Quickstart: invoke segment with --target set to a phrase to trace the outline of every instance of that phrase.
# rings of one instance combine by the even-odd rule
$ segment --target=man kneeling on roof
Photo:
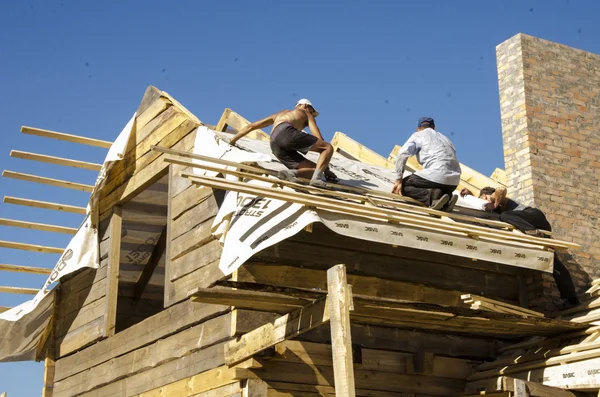
[[[315,119],[319,114],[308,99],[300,99],[293,110],[283,110],[266,118],[252,123],[241,129],[230,141],[232,145],[251,131],[273,125],[270,138],[270,145],[273,153],[289,170],[279,172],[279,177],[287,180],[298,181],[297,177],[310,179],[310,184],[316,186],[324,186],[326,182],[336,183],[340,181],[335,174],[329,170],[328,166],[333,154],[333,147],[323,139]],[[319,152],[320,154],[316,165],[297,152],[305,154],[309,151]],[[312,136],[302,131],[306,127],[310,129]]]
[[[498,188],[488,187],[484,187],[480,192],[479,198],[488,201],[485,210],[491,212],[495,212],[500,214],[500,220],[510,224],[525,234],[537,237],[545,237],[548,235],[544,231],[551,232],[551,226],[543,212],[539,209],[524,205],[506,197],[507,191],[505,187]],[[561,296],[566,301],[564,304],[569,306],[576,305],[580,302],[571,278],[569,271],[561,261],[555,251],[554,256],[553,275]],[[463,189],[460,193],[461,196],[469,195],[473,195],[471,191],[467,189]]]
[[[451,212],[458,198],[452,194],[460,182],[461,169],[456,156],[456,151],[451,141],[445,136],[435,130],[435,124],[433,119],[428,117],[421,117],[418,121],[417,130],[402,147],[396,159],[396,169],[397,179],[392,192],[398,194],[410,197],[434,209]],[[414,154],[419,162],[424,168],[403,179],[404,170],[407,160]]]

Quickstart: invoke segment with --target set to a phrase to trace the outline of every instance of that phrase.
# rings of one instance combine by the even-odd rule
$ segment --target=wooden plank
[[[485,302],[493,305],[502,307],[511,310],[508,312],[515,313],[522,313],[528,315],[539,317],[543,317],[545,314],[514,305],[505,302],[476,295],[472,294],[463,294],[460,298],[464,300],[471,299],[477,301]]]
[[[100,164],[70,159],[28,152],[25,152],[17,150],[11,150],[10,155],[12,157],[29,160],[52,164],[65,166],[96,171],[100,171],[102,167],[102,164]]]
[[[4,241],[0,241],[0,247],[5,248],[17,249],[21,250],[48,253],[62,254],[64,250],[63,248],[44,246],[37,245],[25,243],[14,242]]]
[[[5,264],[0,264],[0,271],[22,272],[23,273],[39,274],[48,275],[52,272],[52,268],[45,268],[26,266],[15,265]]]
[[[55,335],[59,338],[99,318],[104,318],[106,305],[105,300],[101,298],[94,301],[83,307],[79,310],[66,315],[66,316],[56,320]]]
[[[39,289],[34,288],[16,287],[4,286],[0,286],[0,293],[22,294],[29,294],[34,295],[38,293]]]
[[[526,385],[524,381],[519,379],[515,379],[513,380],[514,384],[513,387],[514,393],[514,397],[529,397],[529,394],[527,393],[527,389]]]
[[[255,310],[274,312],[287,313],[300,307],[310,304],[312,300],[294,297],[282,294],[262,292],[238,290],[226,288],[195,288],[190,291],[189,294],[193,301],[198,302],[214,304],[220,304]]]
[[[231,317],[231,313],[214,318],[143,347],[112,359],[96,366],[87,371],[82,372],[58,382],[55,387],[57,393],[73,396],[98,388],[105,386],[122,378],[158,367],[163,363],[178,359],[204,350],[204,357],[213,357],[224,349],[222,343],[230,338],[230,331],[229,326]]]
[[[77,311],[93,302],[103,298],[106,296],[106,277],[104,277],[89,287],[81,290],[72,292],[69,294],[62,294],[58,303],[56,317],[59,318],[65,317],[73,312]]]
[[[54,380],[55,370],[55,361],[51,356],[47,356],[44,360],[44,371],[43,380],[42,397],[53,397]]]
[[[179,278],[175,281],[170,283],[171,287],[168,292],[165,306],[170,306],[186,299],[189,291],[196,287],[203,288],[213,285],[218,281],[227,277],[218,269],[219,261],[215,261],[193,271],[193,272]],[[191,256],[195,251],[188,255]]]
[[[32,222],[9,219],[4,218],[0,218],[0,225],[5,226],[17,227],[24,228],[32,230],[37,230],[41,231],[54,232],[73,235],[77,232],[77,228],[54,225],[45,224]]]
[[[157,97],[142,113],[138,113],[136,117],[136,128],[137,130],[141,129],[149,123],[153,119],[165,111],[170,105],[163,97]]]
[[[164,163],[159,153],[151,152],[135,162],[135,166],[136,174],[124,181],[120,186],[115,189],[103,189],[103,195],[107,191],[113,190],[100,201],[100,214],[104,213],[114,205],[119,202],[127,201],[166,175],[168,171],[168,164]],[[179,150],[190,150],[193,146],[195,137],[194,130],[195,124],[188,121],[184,121],[181,126],[174,131],[168,136],[170,145]]]
[[[372,349],[360,347],[360,360],[355,360],[354,368],[367,371],[387,372],[399,374],[413,374],[418,372],[415,366],[414,358],[420,353],[409,353]],[[294,340],[289,340],[276,345],[275,349],[277,353],[271,360],[299,363],[320,367],[324,366],[333,367],[331,344],[314,343]],[[435,355],[433,359],[433,367],[430,375],[437,377],[463,379],[474,373],[478,361],[463,359],[452,358]]]
[[[337,265],[327,271],[329,314],[331,331],[334,377],[336,397],[351,397],[355,396],[355,388],[352,349],[352,342],[350,324],[350,309],[352,298],[352,294],[349,290],[347,282],[345,265]]]
[[[203,365],[203,372],[187,377],[175,382],[153,389],[149,389],[145,392],[135,396],[136,397],[181,396],[194,396],[198,395],[204,397],[230,397],[226,394],[212,394],[207,392],[220,389],[225,390],[230,390],[223,387],[233,384],[239,387],[239,380],[251,376],[247,369],[238,367],[230,368],[224,366],[220,366],[209,370],[205,370]],[[112,397],[113,394],[103,394],[102,396]],[[242,397],[235,394],[232,396]],[[124,396],[130,394],[120,394]],[[88,395],[83,396],[88,397]]]
[[[141,101],[136,111],[136,115],[140,115],[147,110],[149,106],[155,102],[155,101],[163,96],[161,90],[151,85],[149,85],[146,89],[143,96]]]
[[[57,362],[57,381],[86,370],[118,356],[122,355],[180,331],[203,321],[207,318],[229,311],[229,307],[213,305],[203,305],[187,301],[164,310],[156,315],[118,333],[114,336],[78,353],[62,359]]]
[[[104,317],[99,317],[89,323],[85,324],[78,328],[61,337],[58,337],[55,341],[57,358],[65,356],[92,344],[98,340],[104,338],[105,326]],[[58,363],[61,361],[57,361],[56,366],[58,369]],[[55,378],[57,373],[56,371]]]
[[[81,214],[86,215],[86,208],[82,207],[56,203],[42,201],[30,199],[26,199],[8,196],[4,196],[4,202],[8,204],[13,204],[32,207],[67,212]]]
[[[93,185],[89,185],[85,184],[68,181],[61,180],[34,175],[22,173],[7,170],[3,170],[2,176],[14,179],[38,183],[48,185],[65,188],[81,191],[88,192],[92,192],[94,187]]]
[[[108,232],[109,236],[109,241],[108,264],[106,289],[105,312],[106,325],[105,336],[109,337],[114,335],[116,325],[118,293],[119,285],[119,278],[121,257],[120,253],[121,247],[122,225],[122,210],[120,206],[115,206],[109,222]]]
[[[167,239],[167,227],[165,226],[159,237],[155,247],[137,282],[135,288],[134,297],[135,302],[140,299],[161,258],[164,254],[166,249]]]
[[[182,256],[175,259],[171,259],[170,281],[175,281],[183,277],[188,275],[197,270],[215,262],[218,262],[222,253],[222,246],[215,238],[211,236],[201,241],[198,244],[204,244],[196,248],[192,248],[192,250]],[[175,240],[172,245],[178,244],[178,240]],[[171,257],[173,256],[173,252],[171,252]]]
[[[91,138],[68,134],[53,131],[31,127],[26,126],[22,126],[21,131],[22,133],[34,135],[49,138],[81,144],[109,149],[113,143],[112,142]]]
[[[226,352],[226,364],[232,365],[247,359],[258,353],[283,341],[299,335],[329,321],[329,315],[327,305],[327,298],[324,297],[305,307],[298,309],[275,320],[274,324],[267,324],[249,333],[244,335],[237,341],[233,341],[228,344]]]
[[[209,186],[214,188],[235,191],[262,197],[287,201],[318,208],[360,216],[395,222],[431,231],[451,233],[470,237],[474,235],[496,239],[500,237],[505,238],[507,243],[518,242],[537,244],[550,247],[569,248],[577,248],[572,243],[549,239],[524,237],[515,233],[499,230],[493,231],[488,228],[465,224],[460,225],[443,221],[437,221],[432,218],[428,219],[416,217],[411,214],[377,207],[367,207],[361,204],[348,202],[342,202],[333,198],[319,197],[304,193],[252,185],[246,183],[219,178],[195,175],[185,175],[194,183],[204,186]]]

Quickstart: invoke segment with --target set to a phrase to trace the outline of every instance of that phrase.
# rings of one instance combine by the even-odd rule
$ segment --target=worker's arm
[[[403,174],[405,169],[406,162],[411,156],[415,155],[419,152],[419,148],[415,140],[411,137],[402,147],[396,159],[396,181],[393,188],[392,193],[401,195]]]
[[[323,138],[320,131],[318,127],[315,119],[312,113],[308,111],[305,111],[306,114],[308,118],[308,126],[310,130],[311,134],[320,139],[323,140]]]
[[[273,124],[277,115],[278,114],[274,114],[259,121],[256,121],[244,127],[231,139],[230,143],[233,145],[240,139],[249,133],[254,130],[263,128],[269,126]]]

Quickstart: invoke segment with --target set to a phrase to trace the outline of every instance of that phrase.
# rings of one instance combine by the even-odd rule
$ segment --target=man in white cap
[[[323,139],[315,119],[319,114],[308,99],[300,99],[293,110],[283,110],[264,119],[256,121],[241,129],[230,141],[232,145],[251,131],[273,125],[270,138],[270,144],[273,154],[290,170],[280,173],[281,178],[293,180],[297,177],[310,178],[310,185],[324,186],[326,181],[336,183],[340,180],[327,168],[333,154],[333,147]],[[297,152],[305,154],[309,151],[321,153],[316,165]],[[310,128],[311,136],[301,130],[306,127]]]

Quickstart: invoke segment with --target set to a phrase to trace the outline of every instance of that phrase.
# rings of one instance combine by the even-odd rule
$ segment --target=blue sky
[[[311,99],[321,114],[317,121],[327,140],[339,130],[387,157],[395,144],[402,144],[414,130],[417,118],[424,115],[434,117],[439,130],[453,139],[460,161],[488,175],[497,167],[504,167],[503,162],[495,53],[496,44],[522,32],[600,54],[600,28],[597,22],[600,2],[575,0],[535,1],[266,1],[61,1],[5,1],[0,3],[0,83],[3,95],[0,117],[2,133],[0,168],[93,184],[95,173],[9,158],[11,148],[101,163],[106,151],[19,134],[21,124],[109,140],[113,140],[135,110],[147,85],[152,84],[170,93],[206,123],[215,123],[226,106],[253,120],[291,106],[302,97]],[[39,395],[42,385],[42,367],[35,363],[0,364],[0,392],[7,391],[10,397]],[[85,206],[88,196],[84,193],[0,178],[0,194]],[[0,203],[0,217],[71,226],[78,226],[81,216]],[[64,247],[69,236],[0,227],[0,239]],[[58,257],[0,248],[0,263],[52,267]],[[1,272],[0,285],[40,287],[45,277]],[[27,296],[0,294],[0,306],[15,306]]]

